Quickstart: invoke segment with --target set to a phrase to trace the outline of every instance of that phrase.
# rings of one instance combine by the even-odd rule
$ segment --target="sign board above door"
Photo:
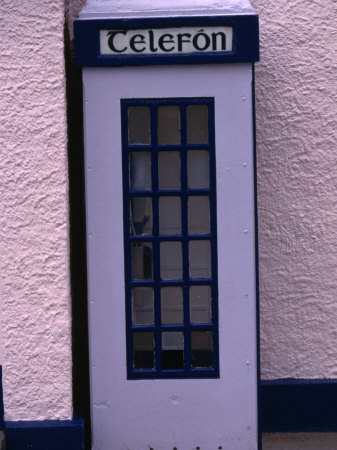
[[[75,32],[75,46],[76,64],[80,66],[124,66],[158,64],[203,64],[245,62],[253,62],[259,60],[258,27],[258,17],[254,14],[242,14],[233,16],[181,17],[164,18],[92,19],[80,19],[74,22]]]

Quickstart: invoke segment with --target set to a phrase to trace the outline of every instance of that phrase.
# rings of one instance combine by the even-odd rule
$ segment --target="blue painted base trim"
[[[4,419],[4,412],[3,397],[2,378],[2,367],[0,364],[0,430],[3,430],[5,426]]]
[[[6,450],[84,450],[84,423],[83,419],[73,419],[75,420],[55,421],[11,421],[5,423],[6,445]]]
[[[263,432],[289,432],[312,431],[337,431],[337,379],[330,380],[288,379],[280,379],[282,380],[261,381],[261,426]]]

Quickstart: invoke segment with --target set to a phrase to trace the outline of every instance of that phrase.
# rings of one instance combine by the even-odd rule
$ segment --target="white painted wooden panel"
[[[98,450],[145,450],[190,449],[211,450],[221,448],[228,450],[252,450],[257,448],[256,332],[255,289],[254,173],[253,164],[252,68],[250,64],[229,65],[116,68],[84,68],[83,74],[85,109],[85,157],[88,257],[91,394],[93,438],[93,449]],[[219,339],[220,379],[127,380],[126,369],[122,179],[120,98],[165,98],[169,97],[215,97],[216,166],[217,178],[217,213],[219,312]]]

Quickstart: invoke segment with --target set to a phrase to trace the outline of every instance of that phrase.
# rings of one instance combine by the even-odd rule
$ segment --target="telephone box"
[[[195,449],[251,450],[258,449],[256,245],[255,216],[254,97],[254,62],[258,60],[258,20],[247,0],[164,0],[102,1],[88,0],[75,24],[75,55],[77,64],[83,67],[85,157],[91,398],[93,449],[98,450],[180,450]]]

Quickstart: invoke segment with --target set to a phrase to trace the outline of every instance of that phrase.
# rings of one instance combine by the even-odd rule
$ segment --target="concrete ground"
[[[263,450],[337,450],[337,433],[269,433],[263,434],[262,440],[263,444],[262,446]]]

